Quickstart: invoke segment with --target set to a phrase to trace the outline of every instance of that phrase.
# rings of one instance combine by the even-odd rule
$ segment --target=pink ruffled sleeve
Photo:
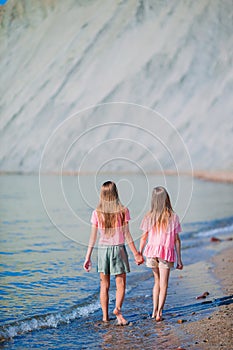
[[[142,221],[140,227],[140,229],[144,232],[148,232],[150,230],[151,226],[149,221],[150,221],[148,216],[145,216]]]
[[[128,222],[131,218],[130,219],[130,214],[128,208],[126,208],[125,213],[125,222]]]
[[[174,233],[177,234],[181,232],[182,230],[179,219],[178,215],[176,213],[174,220]]]
[[[95,226],[98,227],[98,218],[96,210],[95,209],[92,213],[91,219],[91,223]]]

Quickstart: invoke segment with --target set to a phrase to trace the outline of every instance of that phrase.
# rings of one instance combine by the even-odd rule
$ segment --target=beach
[[[2,89],[0,111],[0,346],[7,350],[44,348],[48,350],[60,349],[97,350],[101,349],[122,350],[233,349],[231,337],[233,294],[232,284],[233,216],[232,107],[232,1],[188,0],[160,1],[118,1],[6,0],[0,2],[0,78]],[[109,303],[110,323],[103,323],[99,298],[100,278],[97,272],[97,246],[93,250],[91,271],[87,273],[83,268],[91,229],[91,214],[98,205],[101,185],[108,180],[116,182],[121,202],[130,211],[129,227],[135,244],[139,249],[141,220],[150,209],[152,189],[160,185],[166,188],[182,228],[181,233],[183,270],[172,269],[163,314],[163,322],[157,322],[151,318],[154,280],[152,272],[144,264],[137,266],[128,246],[130,267],[122,313],[129,322],[128,327],[118,327],[112,312],[116,305],[115,277],[111,276]]]
[[[220,170],[222,171],[194,171],[193,175],[198,178],[201,179],[205,180],[218,182],[233,183],[233,173],[230,169],[229,171],[225,170]]]
[[[233,348],[233,321],[232,317],[233,311],[233,303],[221,306],[209,316],[194,322],[185,323],[181,325],[180,329],[183,333],[188,335],[190,339],[186,348],[191,350],[204,349],[224,349],[228,350]],[[212,259],[214,266],[211,272],[216,276],[223,289],[225,295],[233,295],[233,273],[232,275],[233,259],[232,257],[233,247],[231,242],[231,247],[224,250],[213,258]]]
[[[231,273],[233,240],[232,194],[232,184],[206,181],[194,179],[192,198],[189,209],[182,221],[181,241],[184,267],[182,271],[174,269],[171,273],[162,323],[151,320],[153,277],[151,271],[145,265],[137,266],[128,248],[131,272],[127,276],[127,287],[122,312],[130,324],[126,327],[118,327],[112,314],[115,304],[115,280],[111,280],[109,313],[110,321],[108,325],[101,323],[102,315],[99,300],[99,277],[96,271],[96,250],[93,254],[93,267],[90,273],[85,273],[82,267],[86,251],[85,241],[89,236],[91,213],[89,203],[96,203],[95,195],[90,191],[87,204],[74,189],[78,178],[69,176],[63,178],[63,188],[71,207],[61,200],[58,189],[59,177],[53,176],[43,177],[43,183],[47,191],[47,213],[43,205],[36,176],[2,175],[0,194],[5,206],[0,208],[2,220],[0,227],[1,235],[1,277],[2,281],[0,337],[2,346],[7,349],[28,349],[44,347],[48,349],[151,349],[161,350],[190,349],[230,349],[230,314],[232,310],[232,278]],[[130,227],[137,247],[140,233],[138,229],[144,211],[149,206],[149,202],[142,208],[142,199],[145,192],[143,178],[137,175],[125,175],[129,183],[137,189],[137,195],[129,204],[132,220]],[[166,185],[174,195],[178,178],[168,175]],[[90,187],[92,177],[86,175],[79,178],[80,185],[84,190]],[[156,183],[164,183],[159,175],[147,175],[150,186]],[[189,189],[191,179],[185,176],[179,180]],[[204,299],[195,299],[207,290],[209,294]],[[179,200],[181,204],[186,202],[184,190]],[[182,206],[177,205],[178,213],[182,214]],[[114,179],[117,183],[122,177],[115,175]],[[105,179],[105,175],[101,175],[100,182]],[[71,208],[80,216],[75,216]],[[120,192],[124,195],[123,187]]]
[[[229,304],[215,307],[213,312],[209,309],[188,312],[184,317],[181,313],[179,317],[172,321],[173,325],[168,323],[168,317],[171,315],[166,316],[164,322],[157,323],[150,319],[148,315],[142,314],[142,322],[139,324],[130,325],[128,330],[112,329],[110,326],[111,331],[107,333],[106,342],[104,349],[110,347],[114,349],[120,348],[125,349],[152,349],[161,350],[165,349],[184,350],[218,350],[220,349],[229,350],[233,348],[232,336],[233,324],[232,318],[233,306],[232,300],[233,290],[232,264],[233,262],[232,254],[233,248],[233,242],[229,241],[230,248],[225,248],[219,253],[206,262],[208,266],[209,276],[213,276],[217,283],[219,282],[225,296],[231,296],[231,299],[228,299]],[[198,317],[198,321],[193,321],[194,317]],[[223,249],[220,245],[217,249]],[[119,338],[119,332],[123,337]],[[183,277],[181,285],[183,286]],[[213,293],[209,290],[210,295]],[[204,297],[202,302],[205,303]]]
[[[217,248],[220,252],[206,262],[209,278],[213,277],[216,283],[219,284],[225,297],[231,296],[227,301],[227,305],[222,305],[212,308],[213,299],[212,295],[213,291],[209,289],[209,293],[210,297],[204,298],[200,301],[200,305],[208,305],[195,311],[188,309],[185,315],[182,311],[178,316],[170,312],[166,313],[164,321],[158,323],[151,319],[146,313],[141,310],[141,320],[135,320],[127,327],[115,327],[109,325],[103,338],[102,349],[151,349],[162,350],[166,349],[177,350],[217,350],[221,349],[228,350],[232,349],[232,314],[233,308],[232,297],[233,292],[232,263],[233,240],[229,240],[229,244],[230,248],[226,248],[228,244],[223,243],[224,246],[219,245]],[[185,275],[180,274],[183,276],[178,283],[181,288],[185,288]],[[201,277],[203,277],[202,272],[200,272]],[[101,322],[98,327],[101,328]],[[136,312],[140,312],[139,308]],[[170,316],[172,320],[168,320]]]

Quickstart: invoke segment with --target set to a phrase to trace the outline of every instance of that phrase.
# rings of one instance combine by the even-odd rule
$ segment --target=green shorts
[[[112,246],[99,246],[98,249],[98,272],[102,272],[106,275],[116,275],[130,272],[129,262],[128,260],[128,256],[125,245],[118,245],[114,246],[110,245]]]

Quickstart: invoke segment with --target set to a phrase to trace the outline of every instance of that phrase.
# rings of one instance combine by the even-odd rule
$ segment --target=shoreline
[[[151,171],[145,172],[145,174],[150,175],[156,175],[161,176],[165,175],[170,176],[186,176],[195,178],[206,181],[226,183],[233,183],[233,170],[195,170],[192,172],[187,172],[183,171],[179,172],[176,172],[172,170],[164,170],[163,172]],[[22,175],[29,176],[34,175],[39,176],[37,175],[54,176],[75,176],[79,175],[82,176],[96,174],[93,172],[86,172],[68,171],[58,172],[54,171],[43,173],[37,172],[7,171],[0,171],[0,176],[7,175],[17,175],[24,176]],[[136,174],[135,172],[119,171],[118,172],[112,171],[114,172],[108,171],[110,172],[103,172],[102,175],[120,174],[124,175],[129,174]]]
[[[233,308],[233,303],[220,306],[208,316],[196,321],[191,321],[181,325],[179,332],[178,336],[182,341],[182,338],[186,338],[184,341],[184,349],[187,348],[191,350],[205,350],[214,349],[218,350],[220,349],[229,350],[232,346],[232,336],[233,322],[232,318]],[[223,291],[226,296],[230,296],[233,295],[233,278],[232,271],[233,261],[232,254],[233,246],[226,248],[219,252],[219,253],[210,259],[214,266],[210,273],[214,275],[218,280]],[[187,342],[187,336],[189,339]]]
[[[216,182],[233,183],[233,171],[194,171],[193,176],[196,178],[204,180]]]

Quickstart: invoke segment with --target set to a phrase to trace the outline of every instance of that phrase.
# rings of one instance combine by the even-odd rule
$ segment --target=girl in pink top
[[[109,322],[108,308],[110,281],[110,275],[115,275],[116,289],[116,304],[113,312],[117,319],[118,325],[125,325],[128,323],[122,315],[121,310],[124,298],[126,285],[126,273],[130,271],[129,268],[128,255],[125,246],[125,239],[135,258],[135,262],[139,265],[144,262],[142,255],[137,251],[130,233],[128,223],[130,219],[129,210],[125,207],[120,202],[116,185],[112,181],[108,181],[103,184],[101,188],[99,205],[97,207],[93,212],[91,217],[92,229],[85,261],[83,266],[86,271],[89,271],[91,267],[91,254],[97,238],[97,233],[99,230],[98,259],[98,271],[100,274],[100,298],[103,315],[103,322]]]
[[[140,247],[139,252],[144,254],[146,257],[146,265],[152,269],[154,276],[153,299],[153,307],[152,318],[155,318],[157,322],[162,320],[162,311],[165,303],[169,278],[170,270],[174,265],[176,254],[177,260],[177,268],[181,270],[183,266],[181,258],[181,245],[179,235],[181,228],[178,216],[175,213],[172,208],[169,196],[165,188],[160,186],[153,189],[151,204],[151,210],[147,213],[142,221],[141,226],[143,233],[140,242]]]

